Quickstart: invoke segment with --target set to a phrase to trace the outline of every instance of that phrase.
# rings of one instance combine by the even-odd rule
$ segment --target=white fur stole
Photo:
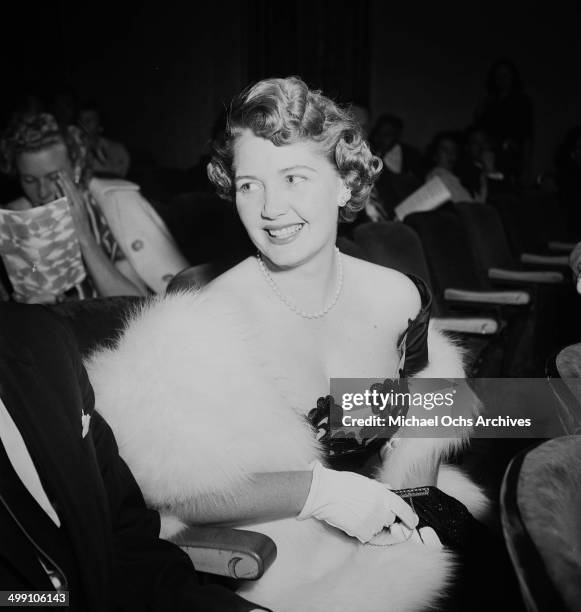
[[[148,503],[167,515],[163,521],[166,537],[183,525],[170,510],[198,496],[227,491],[246,482],[254,472],[305,470],[313,459],[321,457],[321,451],[300,408],[292,405],[280,392],[275,375],[261,351],[258,339],[231,306],[208,300],[204,294],[187,293],[154,299],[132,317],[117,345],[94,352],[86,364],[95,393],[96,407],[113,429],[122,455],[132,471]],[[450,552],[408,543],[385,548],[365,545],[318,521],[287,519],[248,527],[271,536],[277,544],[278,559],[261,580],[244,585],[240,591],[251,600],[281,611],[415,611],[432,604],[450,580],[453,561]],[[463,444],[464,440],[400,438],[377,477],[395,487],[404,486],[409,467],[440,458]],[[456,348],[433,328],[429,335],[430,365],[422,374],[427,377],[448,378],[463,376],[461,358]],[[455,473],[457,491],[465,490],[466,479]]]

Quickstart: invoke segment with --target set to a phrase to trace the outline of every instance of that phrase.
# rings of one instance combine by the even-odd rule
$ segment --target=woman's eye
[[[303,182],[306,180],[305,177],[296,175],[288,175],[286,178],[287,182],[294,185],[294,184],[298,184]]]
[[[239,192],[246,193],[257,190],[257,186],[253,183],[247,182],[249,183],[243,183],[239,185],[238,185],[237,189]]]

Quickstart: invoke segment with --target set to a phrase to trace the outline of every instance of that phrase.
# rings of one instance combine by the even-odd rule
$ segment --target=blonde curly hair
[[[0,172],[10,175],[18,175],[17,159],[23,153],[38,152],[59,144],[65,144],[72,167],[78,171],[79,179],[83,184],[87,184],[92,175],[92,157],[86,135],[77,126],[69,126],[63,130],[52,115],[45,113],[16,116],[0,139]]]
[[[312,90],[298,77],[265,79],[245,90],[233,100],[228,113],[225,130],[213,143],[213,154],[207,169],[209,178],[216,188],[219,196],[228,200],[234,200],[233,180],[234,176],[233,167],[234,144],[244,130],[249,129],[257,136],[270,140],[276,146],[283,146],[302,141],[311,141],[318,144],[350,190],[352,195],[345,206],[340,209],[340,219],[349,221],[365,206],[374,183],[382,168],[382,161],[372,154],[359,125],[347,109],[342,108],[319,91]]]

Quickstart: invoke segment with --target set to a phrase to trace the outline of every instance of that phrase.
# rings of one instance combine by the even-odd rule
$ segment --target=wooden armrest
[[[545,255],[526,253],[520,255],[520,261],[527,264],[540,265],[561,266],[568,267],[569,263],[569,259],[567,255]]]
[[[172,542],[182,548],[189,556],[198,571],[239,579],[254,580],[260,578],[276,558],[277,551],[274,542],[268,537],[260,533],[220,527],[195,527],[191,526],[171,538]]]
[[[549,241],[547,244],[549,250],[557,252],[569,253],[576,247],[576,243],[565,242],[559,241]]]
[[[485,335],[493,335],[497,333],[499,328],[498,322],[494,319],[489,317],[437,317],[433,319],[435,324],[440,330],[459,333],[467,333]]]
[[[489,279],[526,283],[558,284],[564,282],[564,277],[561,272],[553,271],[530,271],[508,270],[497,268],[489,268],[488,275]]]
[[[530,295],[525,291],[477,291],[448,288],[444,292],[444,299],[448,301],[465,302],[482,303],[500,305],[527,305],[530,301]]]

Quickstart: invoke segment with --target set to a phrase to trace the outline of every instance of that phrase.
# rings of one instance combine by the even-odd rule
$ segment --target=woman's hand
[[[67,198],[78,238],[81,245],[94,238],[89,220],[88,214],[84,200],[80,192],[65,172],[60,172],[57,179],[57,185],[63,195]]]
[[[391,491],[387,485],[354,473],[335,471],[324,467],[317,461],[314,467],[311,487],[306,501],[298,519],[315,518],[322,520],[364,543],[369,542],[385,528],[389,528],[398,517],[408,529],[416,529],[418,517],[403,499]]]

